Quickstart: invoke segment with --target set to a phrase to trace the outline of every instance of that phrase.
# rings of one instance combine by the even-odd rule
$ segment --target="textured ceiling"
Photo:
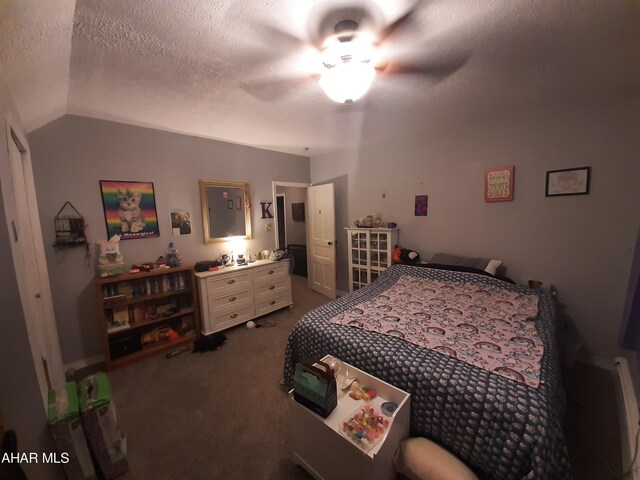
[[[523,106],[602,97],[640,89],[640,1],[605,2],[436,0],[420,2],[410,23],[380,47],[385,58],[428,65],[464,54],[467,63],[448,77],[405,75],[378,77],[367,96],[350,108],[329,101],[314,81],[295,81],[320,70],[317,52],[303,42],[296,42],[274,30],[279,30],[307,41],[314,36],[321,10],[344,4],[368,5],[379,25],[391,22],[408,10],[409,1],[367,0],[204,0],[182,1],[152,0],[66,0],[0,1],[0,74],[7,82],[29,130],[67,112],[301,154],[311,155],[399,135],[468,116],[520,110]],[[287,93],[273,98],[274,90],[260,88],[267,79],[284,81],[275,93]]]
[[[69,66],[74,12],[76,4],[75,0],[0,0],[0,77],[7,83],[27,129],[31,131],[51,121],[67,112],[67,99],[69,83]]]

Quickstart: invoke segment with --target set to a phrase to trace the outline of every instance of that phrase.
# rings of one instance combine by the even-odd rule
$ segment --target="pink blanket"
[[[536,388],[540,381],[540,368],[544,347],[535,327],[535,320],[538,310],[538,296],[512,292],[494,286],[469,283],[452,283],[407,276],[399,279],[395,285],[373,299],[368,300],[333,318],[331,322],[395,336],[415,344],[453,357],[485,370]]]

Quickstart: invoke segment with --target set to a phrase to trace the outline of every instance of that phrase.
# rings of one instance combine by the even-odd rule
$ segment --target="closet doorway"
[[[304,183],[282,182],[273,182],[275,241],[276,248],[284,250],[294,257],[295,267],[293,274],[307,277],[307,224],[306,213],[308,184]]]

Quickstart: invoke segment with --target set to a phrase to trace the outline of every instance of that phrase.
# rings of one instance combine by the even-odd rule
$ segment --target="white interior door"
[[[309,259],[309,284],[312,289],[333,299],[336,297],[335,233],[335,208],[333,183],[324,185],[312,186],[308,188],[308,205],[309,228],[308,237]]]
[[[48,387],[58,388],[65,384],[64,369],[60,350],[40,225],[30,158],[25,145],[10,128],[8,133],[9,157],[11,180],[3,183],[7,188],[8,197],[5,202],[8,226],[12,236],[11,240],[12,252],[24,315],[34,363],[39,384],[45,407],[47,403]]]

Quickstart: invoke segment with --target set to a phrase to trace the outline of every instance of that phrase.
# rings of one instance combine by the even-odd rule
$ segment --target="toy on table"
[[[375,445],[384,435],[389,425],[389,420],[382,417],[382,415],[369,405],[365,404],[341,424],[341,430],[343,434],[353,441],[362,449],[367,451]]]
[[[356,400],[365,400],[365,401],[373,399],[377,397],[377,392],[375,389],[368,387],[360,387],[360,386],[357,380],[354,380],[351,385],[349,395],[352,398]]]
[[[114,235],[108,240],[100,240],[96,242],[100,249],[100,252],[98,256],[98,272],[101,277],[105,277],[114,276],[124,272],[124,263],[123,256],[119,249],[120,235]]]
[[[166,333],[166,337],[171,341],[174,341],[180,338],[180,336],[178,332],[171,328],[169,328]]]

